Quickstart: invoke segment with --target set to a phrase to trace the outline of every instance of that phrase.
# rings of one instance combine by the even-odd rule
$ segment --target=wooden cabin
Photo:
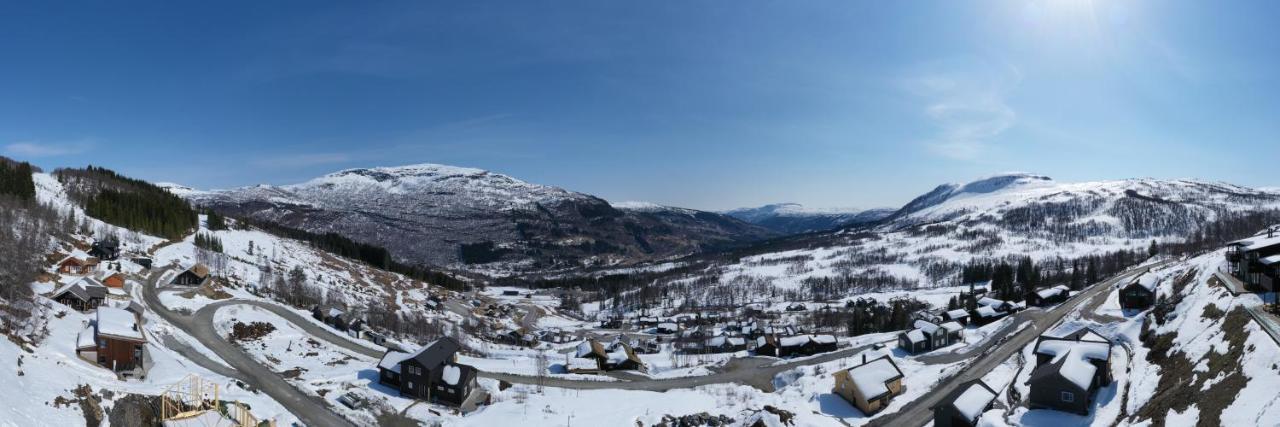
[[[200,286],[209,276],[209,271],[208,267],[202,264],[197,264],[180,273],[173,278],[170,284],[185,286]]]
[[[957,322],[947,322],[940,325],[924,320],[915,320],[914,328],[900,334],[898,340],[899,346],[909,353],[919,353],[949,346],[963,340],[963,326]]]
[[[81,312],[97,309],[107,297],[108,289],[100,283],[91,278],[82,278],[74,282],[61,286],[53,292],[50,298],[59,303]]]
[[[1090,329],[1085,328],[1063,337],[1040,336],[1035,346],[1036,364],[1028,382],[1030,386],[1029,402],[1032,409],[1051,409],[1083,415],[1087,415],[1092,401],[1098,389],[1112,382],[1110,363],[1111,342]]]
[[[58,263],[57,269],[60,274],[84,275],[92,273],[99,263],[98,258],[86,257],[69,256]]]
[[[97,278],[104,286],[111,288],[122,289],[126,282],[126,274],[119,272],[104,271],[99,274]]]
[[[888,355],[869,361],[868,362],[864,353],[862,364],[855,367],[839,371],[834,374],[835,382],[834,393],[842,397],[867,415],[875,414],[884,408],[894,396],[900,395],[905,389],[902,383],[904,375]]]
[[[1124,309],[1140,310],[1150,308],[1154,303],[1156,299],[1158,280],[1157,276],[1150,273],[1146,273],[1135,278],[1129,283],[1120,289],[1119,296],[1120,305]]]
[[[1035,291],[1027,295],[1027,304],[1039,307],[1044,307],[1064,302],[1067,300],[1070,294],[1070,289],[1063,285],[1060,285]]]
[[[144,360],[144,351],[147,341],[140,325],[136,314],[122,309],[107,307],[99,307],[92,327],[93,345],[89,345],[85,330],[78,339],[77,354],[86,359],[95,361],[100,365],[114,371],[127,371],[142,367]]]
[[[956,309],[954,310],[950,310],[942,313],[942,318],[946,321],[953,321],[963,325],[967,325],[971,316],[965,309]]]
[[[378,363],[379,375],[379,384],[393,388],[402,396],[455,406],[462,406],[477,387],[478,370],[471,366],[457,363],[457,353],[461,348],[461,344],[448,336],[427,345],[415,353],[388,350]]]
[[[105,261],[112,261],[118,259],[120,252],[120,247],[119,242],[113,239],[106,239],[104,240],[95,241],[88,252],[89,255]]]
[[[975,379],[961,384],[945,397],[935,406],[931,408],[934,413],[934,427],[974,427],[983,413],[991,409],[999,393],[979,379]]]

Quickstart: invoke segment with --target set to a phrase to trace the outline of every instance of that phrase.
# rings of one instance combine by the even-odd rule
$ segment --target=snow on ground
[[[513,287],[494,286],[483,289],[479,294],[502,303],[515,305],[526,304],[552,308],[559,307],[561,301],[556,296],[545,293],[523,288]],[[517,295],[506,295],[513,292]]]
[[[791,396],[765,392],[746,386],[725,384],[659,392],[623,390],[572,390],[547,387],[540,394],[534,386],[516,385],[504,391],[497,391],[492,381],[482,380],[480,384],[491,390],[495,403],[461,419],[448,420],[447,425],[466,426],[493,426],[510,424],[514,419],[524,426],[603,426],[654,425],[659,423],[665,415],[681,416],[705,412],[714,415],[724,415],[734,419],[740,425],[744,425],[751,414],[760,410],[765,404],[795,412],[795,426],[841,426],[840,422],[828,414],[811,411],[804,395],[799,401]]]
[[[115,396],[102,402],[104,409],[108,414],[116,399],[122,398],[124,393],[158,395],[187,376],[193,374],[220,385],[223,401],[240,401],[250,405],[259,419],[275,419],[285,426],[296,419],[267,396],[247,391],[236,385],[236,381],[205,370],[159,344],[147,324],[148,338],[146,356],[152,364],[145,379],[121,381],[109,370],[77,357],[75,351],[78,333],[88,324],[92,316],[76,312],[51,301],[44,300],[51,308],[48,319],[48,335],[40,345],[32,347],[30,352],[24,351],[8,340],[0,339],[0,360],[16,369],[0,370],[0,383],[7,385],[0,392],[5,404],[0,405],[0,424],[18,426],[47,425],[77,425],[85,423],[78,405],[55,407],[54,402],[59,397],[74,399],[71,389],[83,384],[89,385],[95,392],[110,390]]]
[[[778,394],[788,401],[795,402],[794,410],[811,412],[838,419],[842,425],[853,426],[862,425],[882,415],[897,412],[907,404],[932,390],[943,377],[953,374],[959,363],[927,365],[917,361],[900,350],[887,348],[882,350],[869,350],[850,357],[817,365],[801,367],[779,374],[774,380]],[[893,398],[885,409],[869,417],[834,392],[834,372],[856,366],[861,363],[863,355],[868,361],[888,354],[904,375],[904,393]]]
[[[260,322],[273,325],[275,330],[258,339],[240,341],[238,345],[259,362],[281,375],[292,385],[308,394],[321,397],[337,412],[356,423],[375,426],[378,422],[372,413],[348,409],[336,400],[344,394],[351,393],[363,397],[385,411],[399,412],[414,404],[414,400],[399,397],[396,391],[377,384],[379,372],[376,367],[378,360],[354,353],[318,340],[279,316],[258,307],[239,305],[220,308],[213,317],[219,334],[229,335],[237,323],[249,324]]]

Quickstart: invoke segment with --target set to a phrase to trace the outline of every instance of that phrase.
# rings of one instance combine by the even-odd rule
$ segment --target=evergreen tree
[[[209,211],[206,215],[207,228],[212,231],[226,230],[227,226],[225,221],[225,217],[215,212]]]

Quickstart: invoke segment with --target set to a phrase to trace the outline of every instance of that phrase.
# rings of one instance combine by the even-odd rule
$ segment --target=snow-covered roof
[[[923,320],[916,320],[913,325],[916,328],[922,331],[927,334],[932,335],[939,329],[939,325]]]
[[[969,316],[968,312],[963,309],[957,309],[951,310],[946,312],[949,318],[954,319],[966,318]]]
[[[1235,241],[1228,244],[1229,245],[1239,245],[1243,251],[1253,251],[1273,246],[1280,245],[1280,235],[1269,237],[1263,235],[1259,235],[1248,238]]]
[[[810,340],[809,336],[801,335],[794,336],[787,336],[779,338],[779,347],[790,347],[801,346],[807,344]]]
[[[335,308],[330,308],[327,314],[330,317],[334,317],[341,316],[345,313],[344,312]]]
[[[996,310],[989,306],[981,306],[976,309],[975,312],[978,316],[986,318],[992,317],[996,317],[1000,315]]]
[[[1263,257],[1259,261],[1264,265],[1270,266],[1280,264],[1280,255],[1271,255],[1273,256]]]
[[[662,323],[657,326],[660,329],[670,330],[674,330],[678,329],[678,325],[675,323]]]
[[[994,307],[1002,307],[1008,304],[1004,301],[988,297],[983,297],[978,300],[977,304],[981,306]]]
[[[96,345],[94,330],[93,326],[89,326],[77,335],[77,349],[94,348]]]
[[[729,344],[733,346],[744,346],[746,343],[746,339],[741,337],[729,337],[728,340]]]
[[[975,420],[996,397],[994,393],[986,387],[976,382],[972,384],[951,403],[955,409],[969,420]]]
[[[145,337],[136,322],[136,317],[134,314],[122,309],[110,307],[99,307],[97,310],[97,331],[99,335],[107,335],[125,339],[145,341]]]
[[[723,336],[716,336],[718,337],[709,338],[706,342],[706,346],[711,347],[718,347],[722,346],[727,342],[727,338]]]
[[[1084,390],[1088,390],[1096,373],[1097,367],[1088,361],[1084,351],[1079,347],[1073,347],[1065,354],[1059,357],[1063,362],[1060,372],[1062,376]]]
[[[1146,289],[1151,292],[1155,292],[1156,288],[1159,283],[1159,276],[1152,273],[1145,273],[1134,280],[1129,286],[1137,285]]]
[[[963,326],[957,322],[951,321],[953,322],[947,322],[939,325],[949,333],[957,332],[963,330]]]
[[[921,330],[917,329],[913,329],[905,333],[908,340],[913,343],[925,341],[925,335]]]
[[[450,364],[445,366],[444,367],[441,374],[441,379],[447,384],[456,386],[461,376],[461,368],[455,365]]]
[[[837,342],[836,336],[832,335],[813,335],[812,339],[815,343],[822,344],[833,344]]]
[[[848,373],[853,384],[865,399],[871,399],[885,394],[889,392],[887,383],[903,376],[901,372],[891,360],[886,356],[849,369]]]
[[[1041,298],[1049,298],[1058,295],[1065,295],[1069,293],[1069,288],[1063,285],[1059,285],[1053,287],[1036,291],[1037,295]]]
[[[1042,339],[1037,344],[1035,351],[1036,354],[1048,355],[1057,357],[1077,349],[1076,355],[1080,358],[1103,361],[1109,360],[1110,351],[1110,344],[1105,342],[1085,341],[1079,341],[1060,339]]]
[[[386,369],[396,373],[400,373],[400,363],[412,356],[412,354],[393,350],[389,350],[378,363],[378,368]]]

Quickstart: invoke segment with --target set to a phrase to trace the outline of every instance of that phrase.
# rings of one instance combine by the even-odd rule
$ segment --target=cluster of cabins
[[[127,277],[116,262],[120,255],[119,244],[112,240],[103,240],[94,243],[87,253],[78,251],[70,255],[58,256],[53,268],[55,272],[73,277],[56,287],[49,296],[54,301],[76,311],[93,314],[93,318],[77,336],[75,351],[78,357],[112,370],[123,376],[142,376],[143,372],[147,339],[141,327],[142,306],[131,300],[126,290]]]
[[[461,348],[461,344],[452,338],[446,337],[435,341],[412,353],[396,350],[388,350],[378,363],[379,377],[378,383],[397,391],[398,395],[427,401],[455,406],[462,406],[477,388],[478,371],[475,367],[457,362],[457,354]]]
[[[1099,390],[1112,382],[1110,361],[1112,342],[1092,329],[1084,328],[1063,336],[1040,336],[1034,347],[1036,360],[1029,377],[1029,406],[1033,409],[1048,409],[1086,415]],[[864,353],[861,363],[853,367],[835,372],[833,393],[840,396],[865,414],[872,415],[884,409],[892,399],[905,391],[904,374],[889,355],[869,360]],[[935,426],[976,426],[982,413],[991,409],[1000,393],[980,380],[972,380],[959,385],[932,407]]]

